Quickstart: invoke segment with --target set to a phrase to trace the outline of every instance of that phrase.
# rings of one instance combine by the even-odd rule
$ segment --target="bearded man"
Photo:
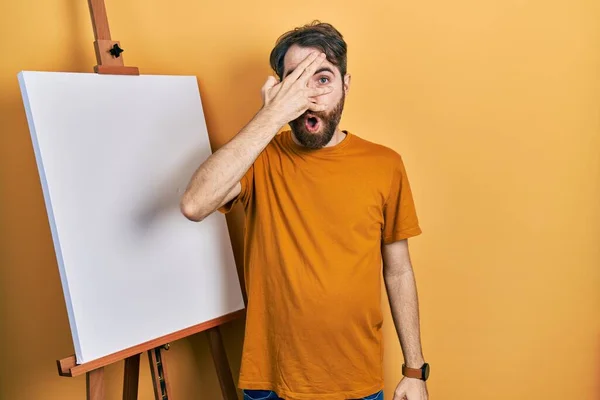
[[[239,383],[246,399],[326,400],[383,399],[383,367],[381,289],[384,282],[404,357],[403,378],[395,390],[394,400],[427,400],[426,382],[430,366],[424,362],[420,341],[417,291],[406,239],[421,233],[406,170],[398,152],[339,127],[351,80],[347,70],[347,45],[339,31],[329,24],[316,21],[281,35],[271,53],[270,64],[278,78],[269,77],[262,88],[263,106],[241,131],[200,165],[192,177],[181,201],[181,211],[188,219],[199,222],[216,210],[226,214],[238,203],[245,209],[244,274],[247,296],[246,325]],[[287,123],[291,129],[279,132]]]

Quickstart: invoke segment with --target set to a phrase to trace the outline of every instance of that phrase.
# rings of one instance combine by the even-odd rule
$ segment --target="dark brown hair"
[[[290,47],[295,44],[304,47],[312,47],[317,48],[326,53],[328,61],[338,67],[343,78],[346,73],[347,63],[347,45],[339,31],[330,24],[316,20],[311,23],[294,29],[285,33],[278,38],[275,46],[271,52],[270,57],[270,63],[271,67],[280,78],[283,79],[284,59],[285,55]]]

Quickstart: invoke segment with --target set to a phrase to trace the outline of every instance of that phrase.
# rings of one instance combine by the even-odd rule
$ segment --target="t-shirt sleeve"
[[[392,175],[390,188],[384,206],[383,214],[384,220],[382,236],[383,243],[387,244],[418,235],[422,232],[420,228],[415,206],[411,189],[405,167],[402,158],[398,155],[396,155],[393,165]]]
[[[240,181],[241,186],[241,190],[239,194],[234,198],[219,208],[218,207],[218,211],[224,214],[228,213],[233,209],[236,204],[241,203],[245,206],[247,205],[253,190],[254,176],[254,163],[243,176]]]

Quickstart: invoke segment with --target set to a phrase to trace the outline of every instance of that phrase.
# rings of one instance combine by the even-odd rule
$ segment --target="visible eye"
[[[319,83],[322,84],[327,84],[329,82],[329,78],[325,76],[323,76],[319,78]]]

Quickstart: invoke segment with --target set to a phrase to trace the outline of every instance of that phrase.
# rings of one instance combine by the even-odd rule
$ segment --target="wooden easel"
[[[216,319],[199,324],[101,358],[84,364],[76,364],[76,359],[74,355],[57,361],[59,375],[67,377],[74,377],[86,374],[87,400],[104,400],[105,396],[104,383],[104,367],[113,363],[125,360],[123,395],[123,400],[136,400],[138,393],[140,354],[147,350],[156,400],[173,400],[170,391],[170,384],[163,352],[169,348],[169,343],[197,333],[206,331],[224,400],[237,400],[237,391],[233,380],[219,328],[223,324],[243,316],[246,310],[241,310]]]
[[[72,377],[86,374],[86,384],[87,400],[105,400],[104,367],[113,363],[124,360],[123,400],[136,400],[138,396],[140,357],[142,352],[147,351],[156,400],[173,400],[164,355],[164,351],[169,349],[169,343],[203,331],[207,332],[211,350],[224,400],[237,400],[237,391],[233,380],[219,328],[220,325],[243,316],[245,309],[224,316],[138,345],[84,364],[77,364],[75,355],[57,361],[59,376]],[[124,65],[120,43],[111,39],[106,10],[104,0],[88,0],[95,40],[94,44],[97,64],[94,68],[95,72],[100,74],[139,75],[138,68]]]

